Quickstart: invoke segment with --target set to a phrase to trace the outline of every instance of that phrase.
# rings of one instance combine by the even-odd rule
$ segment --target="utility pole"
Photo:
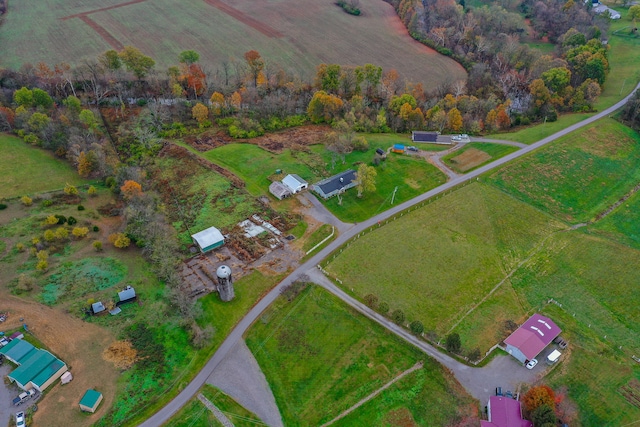
[[[392,195],[392,199],[391,204],[393,205],[395,197],[395,195],[397,191],[398,187],[396,186],[394,190]]]

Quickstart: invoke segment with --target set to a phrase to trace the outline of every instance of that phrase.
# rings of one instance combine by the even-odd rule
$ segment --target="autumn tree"
[[[376,179],[377,173],[374,167],[368,165],[364,164],[360,164],[356,173],[356,179],[357,183],[356,188],[358,192],[357,197],[359,198],[363,197],[363,194],[369,192],[374,192],[376,189]]]
[[[265,64],[258,51],[253,50],[249,50],[251,51],[245,52],[244,57],[249,67],[250,72],[254,82],[254,86],[257,87],[258,83],[258,77],[260,73],[264,68]]]
[[[210,100],[211,106],[211,110],[214,116],[218,116],[222,115],[225,104],[225,99],[223,94],[219,92],[215,92],[211,95]]]
[[[72,231],[72,235],[77,238],[80,239],[86,237],[89,231],[87,227],[74,227]]]
[[[191,90],[196,98],[204,93],[206,89],[206,76],[200,65],[195,63],[186,63],[182,65],[182,73],[178,79],[190,90]]]
[[[535,386],[528,390],[525,394],[522,400],[525,407],[527,411],[532,412],[537,408],[543,405],[548,405],[555,409],[555,393],[549,386],[545,385],[541,385],[539,386]]]
[[[533,423],[534,427],[555,427],[557,424],[557,418],[555,412],[554,406],[547,404],[543,404],[534,409],[531,413],[531,419]]]
[[[209,110],[206,106],[199,102],[192,108],[192,117],[197,120],[200,127],[204,126],[208,119],[209,115]]]
[[[631,6],[628,11],[628,16],[630,20],[640,19],[640,5],[636,5],[638,4]]]
[[[82,177],[88,177],[99,167],[97,155],[92,149],[87,152],[82,151],[78,157],[78,167],[77,165],[78,174]]]
[[[139,183],[133,180],[125,180],[123,184],[120,189],[122,194],[125,199],[129,200],[143,195],[142,187]]]
[[[462,128],[463,124],[463,120],[460,111],[456,108],[452,108],[447,115],[447,126],[451,131],[455,132],[459,132]]]
[[[326,122],[332,121],[340,112],[344,104],[342,100],[338,97],[327,93],[323,91],[316,91],[309,104],[307,109],[307,113],[311,121],[315,123]]]
[[[68,195],[74,196],[78,195],[78,188],[68,183],[67,182],[64,188],[64,193]]]
[[[322,63],[317,67],[315,79],[315,86],[322,91],[329,93],[337,93],[340,87],[340,81],[342,73],[341,66],[336,64],[326,64]]]
[[[130,46],[125,46],[124,49],[117,54],[128,71],[133,73],[138,80],[142,79],[150,72],[155,65],[155,61],[150,57],[145,55],[137,48]]]
[[[97,240],[92,243],[92,247],[98,252],[102,251],[103,245],[101,241]]]
[[[541,79],[533,80],[529,86],[529,91],[532,97],[536,107],[540,108],[549,102],[551,95],[543,80]]]

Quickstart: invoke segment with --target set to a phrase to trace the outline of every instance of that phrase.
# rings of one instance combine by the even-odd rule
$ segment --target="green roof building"
[[[41,392],[47,388],[67,370],[66,364],[54,356],[48,351],[36,348],[29,343],[20,339],[15,339],[0,350],[6,357],[19,366],[7,377],[24,390],[29,390],[34,388]]]
[[[99,405],[103,398],[101,393],[92,389],[88,389],[79,403],[80,409],[85,412],[89,412],[94,413]]]
[[[214,227],[210,227],[191,236],[194,244],[197,245],[201,252],[204,253],[217,248],[224,244],[224,237],[218,229]]]

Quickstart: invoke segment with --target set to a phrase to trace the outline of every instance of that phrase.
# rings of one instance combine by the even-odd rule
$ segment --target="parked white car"
[[[26,423],[25,422],[25,416],[24,412],[19,412],[17,413],[16,414],[16,426],[19,427],[25,427]]]
[[[538,362],[537,359],[533,358],[535,359],[528,360],[530,361],[526,364],[526,368],[531,370],[532,369],[536,366]]]
[[[455,135],[451,137],[452,141],[457,142],[470,142],[470,139],[468,135],[466,134],[458,134],[460,135]]]

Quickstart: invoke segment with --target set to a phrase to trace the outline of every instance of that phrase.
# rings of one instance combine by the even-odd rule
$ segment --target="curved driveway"
[[[260,315],[280,294],[281,290],[292,283],[301,275],[315,267],[332,252],[364,230],[403,211],[428,199],[452,189],[458,185],[476,178],[484,173],[497,168],[513,160],[529,153],[553,141],[612,113],[626,104],[629,98],[640,88],[640,84],[625,98],[611,107],[593,116],[541,140],[471,172],[465,175],[456,178],[415,198],[398,205],[364,222],[358,224],[342,234],[334,241],[294,271],[259,301],[235,327],[216,352],[197,375],[177,396],[158,412],[140,425],[140,427],[158,427],[167,421],[198,392],[216,367],[224,358],[251,325]],[[446,365],[450,358],[431,348],[427,353]],[[392,330],[406,340],[405,335],[402,329]],[[337,296],[349,303],[339,292]]]

